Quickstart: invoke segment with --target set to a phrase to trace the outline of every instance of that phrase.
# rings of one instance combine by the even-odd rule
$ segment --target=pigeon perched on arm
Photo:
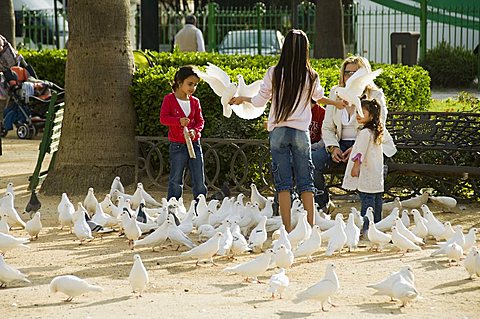
[[[208,65],[206,68],[206,72],[204,72],[195,67],[193,69],[197,76],[207,82],[217,96],[221,97],[221,103],[223,107],[223,115],[228,118],[230,118],[232,113],[232,109],[229,102],[234,95],[237,91],[237,83],[229,81],[231,80],[227,73],[212,63],[208,63]]]
[[[368,84],[372,83],[375,78],[382,72],[382,68],[372,72],[368,72],[366,68],[362,67],[357,70],[350,78],[348,78],[345,84],[345,87],[337,87],[335,93],[337,95],[344,100],[349,102],[350,105],[355,105],[358,114],[362,117],[364,117],[361,105],[360,98],[365,90],[365,88]]]
[[[260,116],[265,112],[266,104],[260,107],[255,107],[252,103],[246,102],[241,103],[243,104],[235,105],[230,105],[234,113],[239,117],[243,119],[252,119],[256,118]],[[237,91],[235,96],[239,96],[251,98],[257,95],[263,82],[262,80],[258,80],[254,82],[247,85],[242,75],[237,75],[238,85]]]

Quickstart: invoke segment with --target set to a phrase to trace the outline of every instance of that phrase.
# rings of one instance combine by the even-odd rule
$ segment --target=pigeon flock
[[[427,205],[428,193],[403,202],[397,199],[385,206],[391,210],[380,222],[374,223],[372,209],[367,210],[365,219],[356,208],[352,207],[347,219],[340,213],[333,218],[317,209],[315,213],[315,226],[310,226],[300,200],[296,199],[292,202],[291,214],[293,229],[287,234],[280,217],[274,215],[271,198],[264,197],[252,183],[250,197],[241,193],[236,196],[207,200],[202,194],[186,208],[183,198],[158,201],[149,194],[140,182],[132,195],[126,193],[119,176],[113,180],[110,192],[102,199],[97,197],[93,188],[89,188],[84,200],[74,205],[65,193],[58,199],[58,226],[69,231],[72,240],[81,245],[88,245],[91,240],[102,240],[103,236],[110,236],[124,242],[125,251],[134,251],[129,276],[124,279],[138,299],[149,290],[149,272],[142,261],[141,255],[145,250],[169,247],[178,247],[170,253],[192,261],[190,268],[202,267],[206,262],[218,267],[215,261],[226,259],[230,264],[219,271],[219,276],[237,275],[248,283],[261,283],[261,277],[272,274],[267,283],[271,298],[284,298],[290,284],[289,275],[299,263],[310,263],[319,258],[326,262],[323,278],[309,287],[304,287],[288,294],[294,303],[316,300],[323,311],[327,302],[331,306],[343,277],[337,277],[335,259],[342,255],[375,250],[379,256],[386,252],[399,259],[406,254],[410,255],[422,250],[431,249],[430,258],[444,260],[445,269],[461,264],[465,269],[465,278],[480,277],[480,251],[477,247],[477,228],[464,229],[462,225],[452,225],[450,221],[443,222],[436,218]],[[15,194],[13,183],[8,183],[5,194],[0,199],[0,288],[9,287],[14,281],[18,285],[34,285],[35,283],[8,261],[9,252],[14,249],[30,248],[42,234],[41,204],[34,190],[23,213],[15,208]],[[422,287],[416,282],[412,266],[406,265],[377,284],[373,282],[365,288],[365,294],[384,295],[400,302],[400,308],[422,295]],[[94,285],[89,278],[84,279],[73,275],[62,275],[51,279],[50,288],[51,293],[62,292],[67,298],[67,302],[83,294],[103,291],[105,287]],[[435,197],[436,202],[451,208],[454,200],[446,197]],[[248,256],[247,261],[238,264],[235,260],[239,255]],[[22,218],[26,212],[30,218],[26,223]],[[363,232],[364,223],[368,223],[368,229]],[[261,288],[261,294],[268,289]]]

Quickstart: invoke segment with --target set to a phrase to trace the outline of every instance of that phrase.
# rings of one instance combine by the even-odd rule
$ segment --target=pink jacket
[[[186,117],[173,92],[164,97],[160,111],[160,123],[169,127],[168,138],[171,142],[185,143],[185,139],[183,133],[183,128],[180,124],[180,118]],[[187,128],[195,131],[195,136],[191,141],[196,141],[200,139],[204,125],[204,121],[200,104],[200,102],[197,97],[190,96],[190,103],[191,111],[188,117],[190,121]]]

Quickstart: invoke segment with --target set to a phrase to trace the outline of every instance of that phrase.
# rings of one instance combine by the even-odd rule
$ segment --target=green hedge
[[[474,54],[472,50],[468,50],[461,47],[453,47],[445,42],[441,42],[437,47],[427,51],[424,59],[418,63],[429,72],[433,86],[448,87],[464,87],[471,86],[478,72],[478,57]]]
[[[223,69],[234,79],[237,74],[242,74],[247,83],[263,78],[268,67],[276,64],[278,57],[274,57],[235,55],[222,55],[214,53],[165,53],[149,52],[155,66],[137,71],[134,76],[131,91],[138,117],[137,134],[141,135],[166,136],[168,128],[159,124],[159,110],[164,96],[172,91],[170,84],[178,67],[189,64],[203,66],[210,62],[217,65]],[[418,111],[427,109],[430,99],[430,79],[427,72],[419,66],[411,67],[398,65],[372,64],[373,69],[383,68],[384,72],[376,79],[376,83],[384,90],[389,110],[396,111]],[[234,113],[230,119],[223,118],[220,100],[203,80],[199,84],[195,94],[201,102],[206,123],[203,137],[258,138],[266,138],[267,135],[263,127],[263,123],[268,113],[268,109],[262,117],[254,120],[241,120]],[[66,50],[50,50],[46,51],[20,51],[26,60],[35,68],[40,79],[46,79],[63,86],[65,69],[66,55]],[[311,59],[312,66],[320,75],[322,85],[328,95],[331,87],[338,82],[339,69],[343,60],[335,59]],[[95,65],[92,61],[92,75],[95,70]]]

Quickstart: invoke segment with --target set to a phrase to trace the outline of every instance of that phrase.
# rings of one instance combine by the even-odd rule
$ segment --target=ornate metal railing
[[[480,199],[480,114],[473,113],[404,112],[390,112],[387,122],[387,127],[395,140],[398,151],[394,157],[388,160],[389,173],[385,185],[385,191],[391,195],[409,195],[420,192],[421,188],[433,188],[442,194],[451,195],[460,198]],[[273,185],[270,167],[270,155],[267,140],[202,138],[202,144],[204,155],[206,182],[210,191],[219,189],[224,181],[228,182],[232,191],[241,192],[248,190],[251,182],[255,182],[261,191],[273,191]],[[137,157],[136,170],[136,180],[151,183],[161,188],[167,189],[169,165],[168,154],[168,139],[164,137],[152,137],[138,136],[136,140]],[[327,180],[331,187],[340,187],[343,171],[337,170]],[[185,184],[189,185],[189,178],[187,173]]]

